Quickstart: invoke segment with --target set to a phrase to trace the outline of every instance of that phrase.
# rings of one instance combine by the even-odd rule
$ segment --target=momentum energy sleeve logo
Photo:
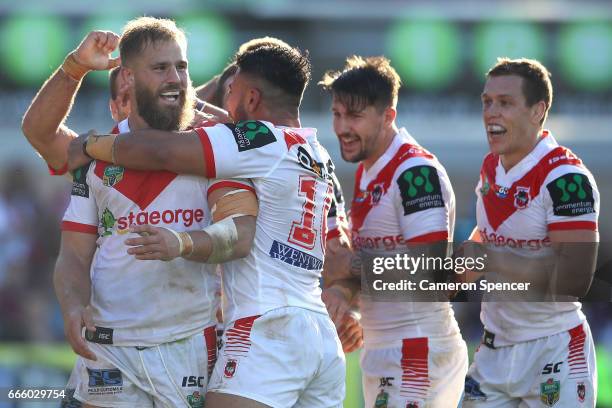
[[[432,208],[444,207],[444,205],[439,178],[436,169],[431,166],[424,165],[412,167],[402,172],[396,181],[400,189],[404,214],[407,215]]]
[[[260,121],[242,121],[235,124],[237,125],[227,124],[226,125],[232,132],[238,147],[238,151],[241,152],[261,147],[276,141],[276,139],[272,131]]]
[[[547,185],[553,204],[553,209],[554,215],[561,216],[578,216],[595,212],[594,205],[593,191],[588,178],[586,175],[577,173],[568,173],[554,180]]]

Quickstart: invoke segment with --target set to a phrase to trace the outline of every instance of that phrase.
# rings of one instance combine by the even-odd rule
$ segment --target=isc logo
[[[203,388],[205,386],[204,382],[206,377],[202,376],[184,376],[182,382],[182,387],[199,387]]]
[[[394,377],[380,377],[380,383],[379,387],[392,387],[393,385],[392,381],[394,381]]]
[[[541,373],[541,374],[545,375],[553,373],[557,373],[561,372],[560,367],[563,363],[564,362],[558,362],[556,363],[552,363],[546,364]]]

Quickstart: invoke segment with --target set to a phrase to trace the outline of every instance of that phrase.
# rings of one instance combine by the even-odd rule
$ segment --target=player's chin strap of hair
[[[233,219],[237,217],[249,215],[253,216],[257,216],[258,212],[258,205],[256,197],[252,192],[245,189],[237,189],[224,194],[211,209],[213,223],[202,230],[209,235],[212,245],[211,252],[205,263],[216,264],[226,262],[233,259],[234,247],[238,240],[238,234],[236,226]],[[171,232],[175,235],[179,242],[179,254],[183,257],[188,257],[194,253],[194,243],[188,232],[177,232],[167,228]]]

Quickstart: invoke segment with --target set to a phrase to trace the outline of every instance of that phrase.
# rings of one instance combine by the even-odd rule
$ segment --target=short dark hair
[[[111,99],[114,100],[117,98],[118,92],[118,83],[117,79],[120,72],[121,68],[122,67],[118,66],[113,68],[109,71],[109,86]]]
[[[210,103],[221,108],[223,104],[223,100],[225,93],[225,83],[237,72],[238,68],[235,63],[231,63],[227,65],[221,74],[219,74],[214,92],[211,98]]]
[[[547,108],[541,121],[542,124],[545,120],[552,104],[553,96],[553,92],[550,73],[545,66],[538,61],[533,59],[522,58],[518,59],[498,58],[496,64],[486,73],[487,77],[491,77],[515,75],[523,78],[522,90],[526,100],[527,106],[531,106],[543,100]]]
[[[176,41],[186,47],[187,41],[184,32],[176,26],[173,20],[149,17],[141,17],[130,21],[125,26],[120,40],[119,47],[122,64],[129,65],[134,56],[140,53],[149,45],[164,41]]]
[[[296,48],[277,45],[263,45],[238,54],[235,62],[241,72],[265,81],[267,86],[281,91],[284,97],[282,103],[290,104],[294,107],[299,107],[303,93],[311,77],[311,65],[307,53],[303,53]]]
[[[266,37],[255,38],[245,42],[246,43],[241,44],[239,48],[234,57],[234,61],[241,54],[248,51],[253,50],[262,46],[276,45],[283,47],[291,48],[291,46],[286,42],[275,37],[265,36]]]
[[[382,56],[364,58],[355,55],[346,59],[346,64],[342,71],[328,71],[319,83],[324,89],[331,90],[332,94],[349,109],[355,111],[360,111],[372,105],[381,111],[390,106],[397,106],[398,92],[401,85],[401,79],[390,63],[389,59]]]

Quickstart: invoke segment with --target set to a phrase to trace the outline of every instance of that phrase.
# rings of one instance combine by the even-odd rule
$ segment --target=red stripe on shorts
[[[568,363],[570,370],[568,378],[571,379],[575,379],[588,377],[589,373],[586,358],[584,354],[584,349],[586,337],[582,324],[581,324],[567,331],[570,335],[570,340],[568,346],[569,351],[568,358]]]
[[[422,398],[427,397],[430,382],[428,374],[428,338],[413,338],[411,339],[403,339],[401,364],[402,372],[402,381],[399,394],[403,397]]]
[[[207,365],[208,379],[210,380],[214,366],[216,362],[217,358],[217,341],[216,326],[212,326],[205,328],[203,332],[207,351]]]
[[[251,345],[250,336],[253,324],[256,319],[260,317],[260,315],[256,316],[252,316],[239,319],[234,322],[233,327],[226,331],[226,341],[223,348],[225,355],[247,355]]]

